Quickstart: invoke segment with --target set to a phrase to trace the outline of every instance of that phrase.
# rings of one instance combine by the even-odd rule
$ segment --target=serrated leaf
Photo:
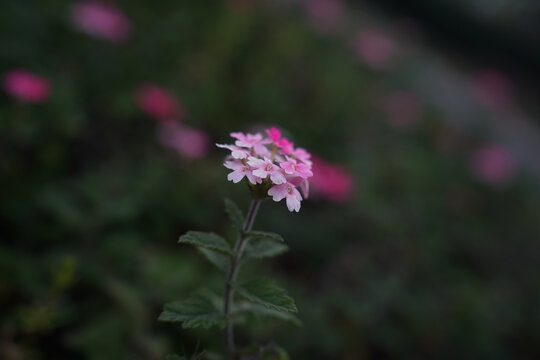
[[[227,322],[227,318],[221,310],[217,308],[215,302],[205,293],[201,291],[182,301],[177,301],[165,304],[163,312],[159,316],[158,320],[168,322],[181,322],[184,328],[202,327],[206,329],[213,326],[217,326],[221,328],[225,327]]]
[[[198,249],[206,258],[210,262],[223,272],[226,273],[228,272],[230,264],[230,257],[220,252],[206,248],[198,247]]]
[[[278,311],[264,306],[259,304],[245,301],[243,301],[236,304],[233,308],[233,314],[243,313],[244,312],[249,313],[256,317],[271,317],[291,323],[297,326],[301,326],[302,324],[301,320],[295,315],[291,313],[287,312]]]
[[[250,240],[246,245],[244,252],[244,258],[264,258],[276,256],[281,254],[285,252],[289,249],[287,245],[276,241],[265,238],[256,238]]]
[[[278,234],[269,232],[257,231],[250,231],[245,234],[246,238],[251,239],[249,240],[258,239],[265,239],[274,241],[279,242],[284,242],[284,240],[282,236]]]
[[[269,279],[261,278],[259,279],[255,279],[241,284],[234,282],[231,284],[235,290],[249,300],[275,310],[282,311],[297,312],[297,309],[293,299],[287,295],[285,290],[275,285],[273,281]]]
[[[244,216],[242,212],[235,202],[229,199],[225,199],[225,209],[229,217],[235,228],[236,228],[241,231],[243,227],[244,223]]]
[[[185,243],[190,244],[209,249],[218,251],[226,254],[231,255],[231,251],[230,246],[227,241],[218,235],[214,233],[204,232],[190,231],[183,235],[179,239],[178,243]]]

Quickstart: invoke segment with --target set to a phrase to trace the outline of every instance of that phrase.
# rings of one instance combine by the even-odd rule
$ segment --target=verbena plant
[[[294,300],[271,280],[264,278],[255,278],[245,282],[238,282],[237,278],[242,262],[247,259],[259,259],[278,255],[289,249],[280,235],[273,233],[252,230],[256,216],[262,201],[271,197],[276,203],[284,199],[289,210],[299,212],[302,196],[307,199],[309,184],[307,178],[312,177],[310,154],[302,148],[295,148],[293,143],[281,136],[281,132],[277,128],[266,129],[267,136],[259,134],[230,133],[236,140],[234,145],[217,144],[218,147],[230,150],[231,154],[226,157],[224,166],[232,170],[227,179],[237,184],[245,178],[250,190],[252,199],[251,204],[245,216],[235,203],[226,198],[225,208],[236,231],[236,242],[232,247],[226,239],[214,233],[190,231],[180,237],[179,242],[196,246],[209,261],[226,274],[223,293],[221,297],[206,289],[199,289],[186,299],[166,304],[158,320],[173,322],[181,322],[184,328],[202,327],[207,329],[213,326],[224,328],[227,353],[228,359],[288,359],[286,353],[276,345],[250,346],[238,350],[234,338],[234,323],[240,314],[250,313],[260,316],[268,316],[299,323],[294,314],[297,310]],[[244,301],[236,301],[235,294],[239,294]]]

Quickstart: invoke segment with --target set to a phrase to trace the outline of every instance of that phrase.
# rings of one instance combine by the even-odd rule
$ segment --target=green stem
[[[225,331],[226,337],[226,344],[230,359],[235,359],[236,348],[234,340],[234,335],[232,319],[230,311],[232,306],[234,290],[230,284],[236,280],[242,255],[246,242],[245,233],[250,231],[252,227],[260,205],[261,200],[253,199],[250,205],[244,225],[234,249],[234,254],[227,277],[225,285],[225,289],[224,312],[227,317],[227,323]]]

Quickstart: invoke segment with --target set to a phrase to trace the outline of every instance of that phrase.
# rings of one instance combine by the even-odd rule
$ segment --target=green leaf
[[[235,228],[236,228],[240,231],[243,229],[244,219],[243,213],[242,212],[239,208],[236,203],[229,199],[225,199],[225,209],[229,217]]]
[[[231,255],[231,251],[230,246],[227,241],[215,233],[199,232],[194,231],[190,231],[183,235],[179,239],[178,243],[185,243],[190,244],[209,249],[218,251],[226,254]]]
[[[163,312],[159,316],[158,320],[168,322],[181,322],[183,328],[189,328],[202,327],[206,329],[215,325],[221,328],[225,327],[227,322],[227,318],[221,310],[217,308],[216,303],[210,297],[208,293],[201,291],[194,294],[190,297],[181,301],[177,301],[165,304]]]
[[[285,290],[276,286],[272,280],[263,278],[259,279],[255,279],[241,284],[234,282],[231,284],[235,290],[249,300],[275,310],[282,311],[297,312],[297,309],[293,299],[287,295]]]
[[[249,241],[246,245],[244,252],[244,257],[257,258],[264,258],[276,256],[281,254],[285,252],[289,249],[287,245],[279,242],[265,238],[256,238]]]
[[[228,272],[230,264],[230,257],[220,252],[206,248],[198,247],[198,249],[207,259],[209,261],[224,273]]]
[[[233,306],[233,314],[243,313],[244,312],[249,313],[256,317],[271,317],[288,322],[301,327],[302,323],[301,320],[295,315],[291,313],[287,312],[283,312],[272,309],[259,304],[246,301],[241,301],[243,302],[239,302]]]
[[[254,239],[265,239],[274,241],[279,242],[284,242],[284,239],[278,234],[269,232],[257,231],[250,231],[245,234],[247,238],[251,240]]]

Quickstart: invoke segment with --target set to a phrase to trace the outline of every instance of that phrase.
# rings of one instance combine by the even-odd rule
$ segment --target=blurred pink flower
[[[344,8],[342,0],[305,0],[305,5],[308,16],[309,22],[314,29],[321,32],[327,32],[336,27],[342,16]]]
[[[132,24],[122,11],[113,4],[95,0],[81,1],[73,5],[71,9],[71,19],[74,27],[90,36],[113,42],[122,42],[128,39],[132,31]]]
[[[354,46],[357,56],[369,66],[374,69],[378,70],[382,70],[391,65],[392,58],[396,50],[396,45],[394,40],[388,35],[377,29],[364,29],[359,32],[356,38]]]
[[[162,88],[152,84],[144,84],[139,86],[136,92],[136,100],[140,108],[150,116],[157,119],[166,119],[173,116],[177,117],[181,117],[182,113],[182,108],[179,102],[168,92]]]
[[[323,197],[335,202],[344,202],[351,198],[350,197],[353,189],[353,179],[349,170],[343,166],[331,164],[318,157],[313,156],[313,168],[312,166],[313,176],[310,180],[310,185],[313,192]]]
[[[394,127],[402,129],[410,129],[415,127],[424,113],[424,106],[422,102],[415,94],[404,91],[397,91],[390,94],[385,100],[383,105],[385,114],[386,114],[388,121]]]
[[[471,171],[479,180],[492,185],[503,185],[509,183],[516,177],[518,168],[517,163],[514,157],[505,147],[499,145],[491,144],[482,146],[474,150],[471,157],[470,162]]]
[[[34,74],[22,69],[16,69],[8,72],[4,75],[3,84],[4,90],[10,95],[23,101],[36,103],[44,101],[49,98],[51,91],[51,87],[49,81],[45,78]]]
[[[180,123],[174,120],[168,120],[159,123],[156,134],[158,141],[162,144],[173,148],[186,158],[195,159],[201,158],[207,155],[210,150],[211,142],[207,133],[201,130],[196,129]]]
[[[498,109],[514,104],[514,88],[511,79],[504,74],[496,70],[487,70],[482,70],[475,74],[473,78],[473,94],[480,103],[489,108]]]

